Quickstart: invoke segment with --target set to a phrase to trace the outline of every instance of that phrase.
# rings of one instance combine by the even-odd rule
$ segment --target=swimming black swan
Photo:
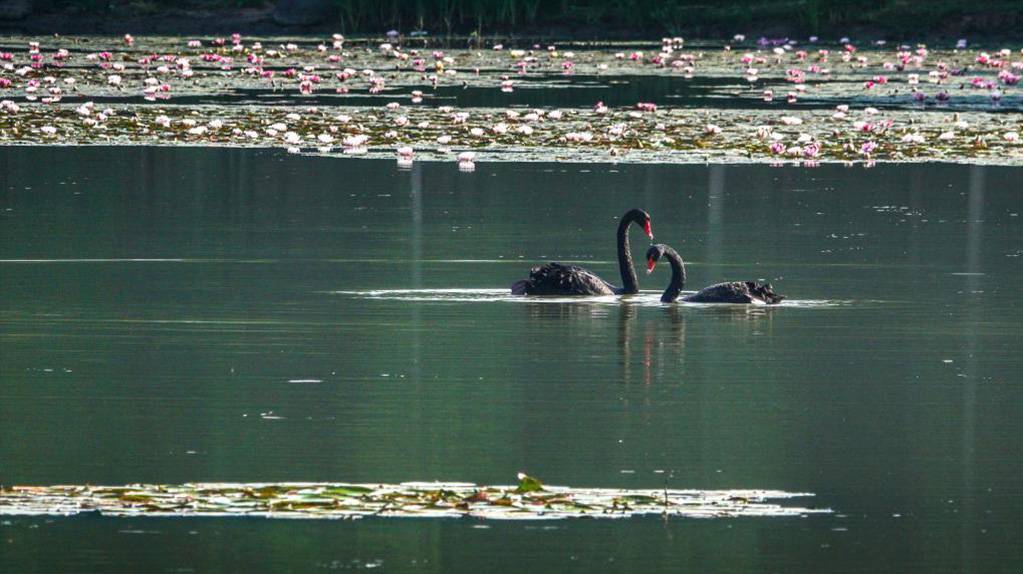
[[[632,294],[638,293],[638,282],[631,255],[628,234],[629,226],[633,223],[641,225],[649,238],[653,239],[650,215],[639,209],[632,209],[622,216],[618,227],[617,234],[618,260],[623,287],[615,287],[589,271],[578,266],[550,263],[532,268],[528,279],[517,281],[511,287],[512,294],[519,295],[599,295]]]
[[[709,286],[695,293],[682,297],[684,302],[749,304],[753,303],[776,304],[783,300],[784,296],[774,293],[771,285],[752,281],[737,281],[721,283]],[[683,261],[677,252],[667,245],[659,244],[650,247],[647,253],[647,273],[652,272],[658,260],[663,256],[669,260],[672,270],[671,283],[661,297],[661,302],[673,302],[677,300],[685,284],[686,275]]]

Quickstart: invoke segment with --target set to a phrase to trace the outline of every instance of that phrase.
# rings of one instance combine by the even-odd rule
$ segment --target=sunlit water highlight
[[[854,301],[828,300],[809,300],[787,299],[778,304],[768,305],[762,303],[743,305],[738,304],[698,303],[679,301],[668,303],[660,301],[661,291],[641,290],[639,294],[623,296],[612,295],[604,296],[520,296],[512,295],[508,289],[474,289],[453,288],[449,289],[381,289],[361,291],[332,291],[328,293],[368,299],[428,302],[466,302],[475,303],[498,302],[523,303],[577,303],[581,305],[599,305],[655,307],[673,305],[696,308],[749,308],[753,307],[766,309],[783,308],[824,308],[854,305]],[[692,294],[696,291],[683,291],[682,296]]]

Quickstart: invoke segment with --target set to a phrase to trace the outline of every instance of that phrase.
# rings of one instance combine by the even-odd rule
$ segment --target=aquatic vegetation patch
[[[142,38],[121,42],[108,38],[10,38],[15,48],[0,49],[0,144],[97,144],[190,145],[277,147],[296,153],[395,157],[404,166],[416,159],[457,161],[466,172],[478,161],[552,159],[679,163],[713,161],[753,162],[888,161],[975,161],[1004,164],[1023,163],[1021,78],[1023,56],[1012,50],[933,49],[923,45],[761,44],[738,39],[724,45],[688,44],[680,38],[667,38],[658,45],[483,47],[472,49],[437,49],[426,40],[353,42],[338,34],[324,40],[234,37],[228,39]],[[521,90],[536,94],[601,86],[620,93],[635,78],[660,78],[701,84],[690,92],[663,87],[655,100],[609,106],[597,100],[580,107],[500,103],[503,96]],[[472,104],[465,89],[494,90],[486,106]]]
[[[637,490],[545,486],[538,480],[520,473],[516,486],[483,486],[467,483],[415,482],[396,484],[302,483],[191,483],[176,485],[139,484],[119,486],[66,485],[54,486],[19,486],[0,488],[0,515],[74,515],[90,512],[116,517],[161,516],[246,516],[272,518],[357,519],[368,517],[466,517],[482,519],[507,519],[622,518],[647,515],[699,518],[752,517],[787,517],[831,513],[830,509],[783,505],[780,501],[812,494],[771,490],[687,490],[665,489]]]
[[[149,106],[133,104],[24,106],[8,102],[0,107],[0,143],[79,145],[189,145],[280,148],[295,153],[396,158],[407,163],[417,159],[460,161],[459,154],[470,150],[477,161],[545,159],[685,163],[721,160],[741,162],[830,161],[943,161],[985,160],[990,163],[1017,164],[1023,162],[1022,115],[973,112],[936,113],[901,110],[793,111],[779,117],[769,110],[660,110],[648,113],[612,109],[598,114],[585,110],[529,110],[417,108],[407,109],[309,107],[296,109],[268,106]]]

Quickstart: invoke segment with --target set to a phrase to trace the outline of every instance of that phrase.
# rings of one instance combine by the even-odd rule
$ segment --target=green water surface
[[[0,484],[226,481],[379,481],[442,480],[508,484],[522,470],[557,485],[641,488],[768,488],[817,493],[799,504],[835,509],[834,515],[776,519],[483,522],[471,520],[370,519],[353,522],[194,518],[4,517],[0,520],[0,571],[304,572],[331,569],[437,572],[1018,572],[1023,565],[1023,339],[1020,294],[1023,277],[1023,224],[1019,169],[926,164],[859,167],[678,166],[480,163],[474,173],[459,173],[453,161],[398,170],[393,162],[291,156],[275,151],[213,149],[0,147]],[[632,301],[525,302],[473,290],[504,289],[533,264],[552,259],[577,261],[617,283],[613,238],[618,216],[633,206],[651,212],[656,239],[676,247],[688,261],[692,288],[727,279],[767,279],[794,304],[773,309],[660,305],[655,294],[668,280],[667,268],[639,277],[646,294]],[[635,229],[632,250],[641,259],[648,241]],[[415,290],[401,297],[372,296],[376,290]]]

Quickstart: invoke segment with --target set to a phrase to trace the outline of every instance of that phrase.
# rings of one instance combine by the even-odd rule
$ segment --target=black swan
[[[618,258],[622,283],[622,287],[615,287],[589,271],[578,266],[550,263],[532,268],[528,279],[517,281],[511,287],[511,293],[515,295],[609,295],[634,294],[638,293],[638,282],[631,255],[628,234],[629,226],[633,223],[641,225],[649,238],[653,239],[650,215],[639,209],[632,209],[623,215],[618,226],[617,235]]]
[[[783,300],[784,296],[774,293],[771,285],[752,281],[734,281],[715,284],[689,295],[682,297],[682,301],[700,303],[767,304],[777,304]],[[684,286],[686,278],[684,263],[678,253],[668,245],[658,244],[650,247],[647,253],[647,273],[652,272],[658,260],[663,257],[669,260],[672,270],[671,283],[661,297],[661,302],[673,302],[678,299]]]

